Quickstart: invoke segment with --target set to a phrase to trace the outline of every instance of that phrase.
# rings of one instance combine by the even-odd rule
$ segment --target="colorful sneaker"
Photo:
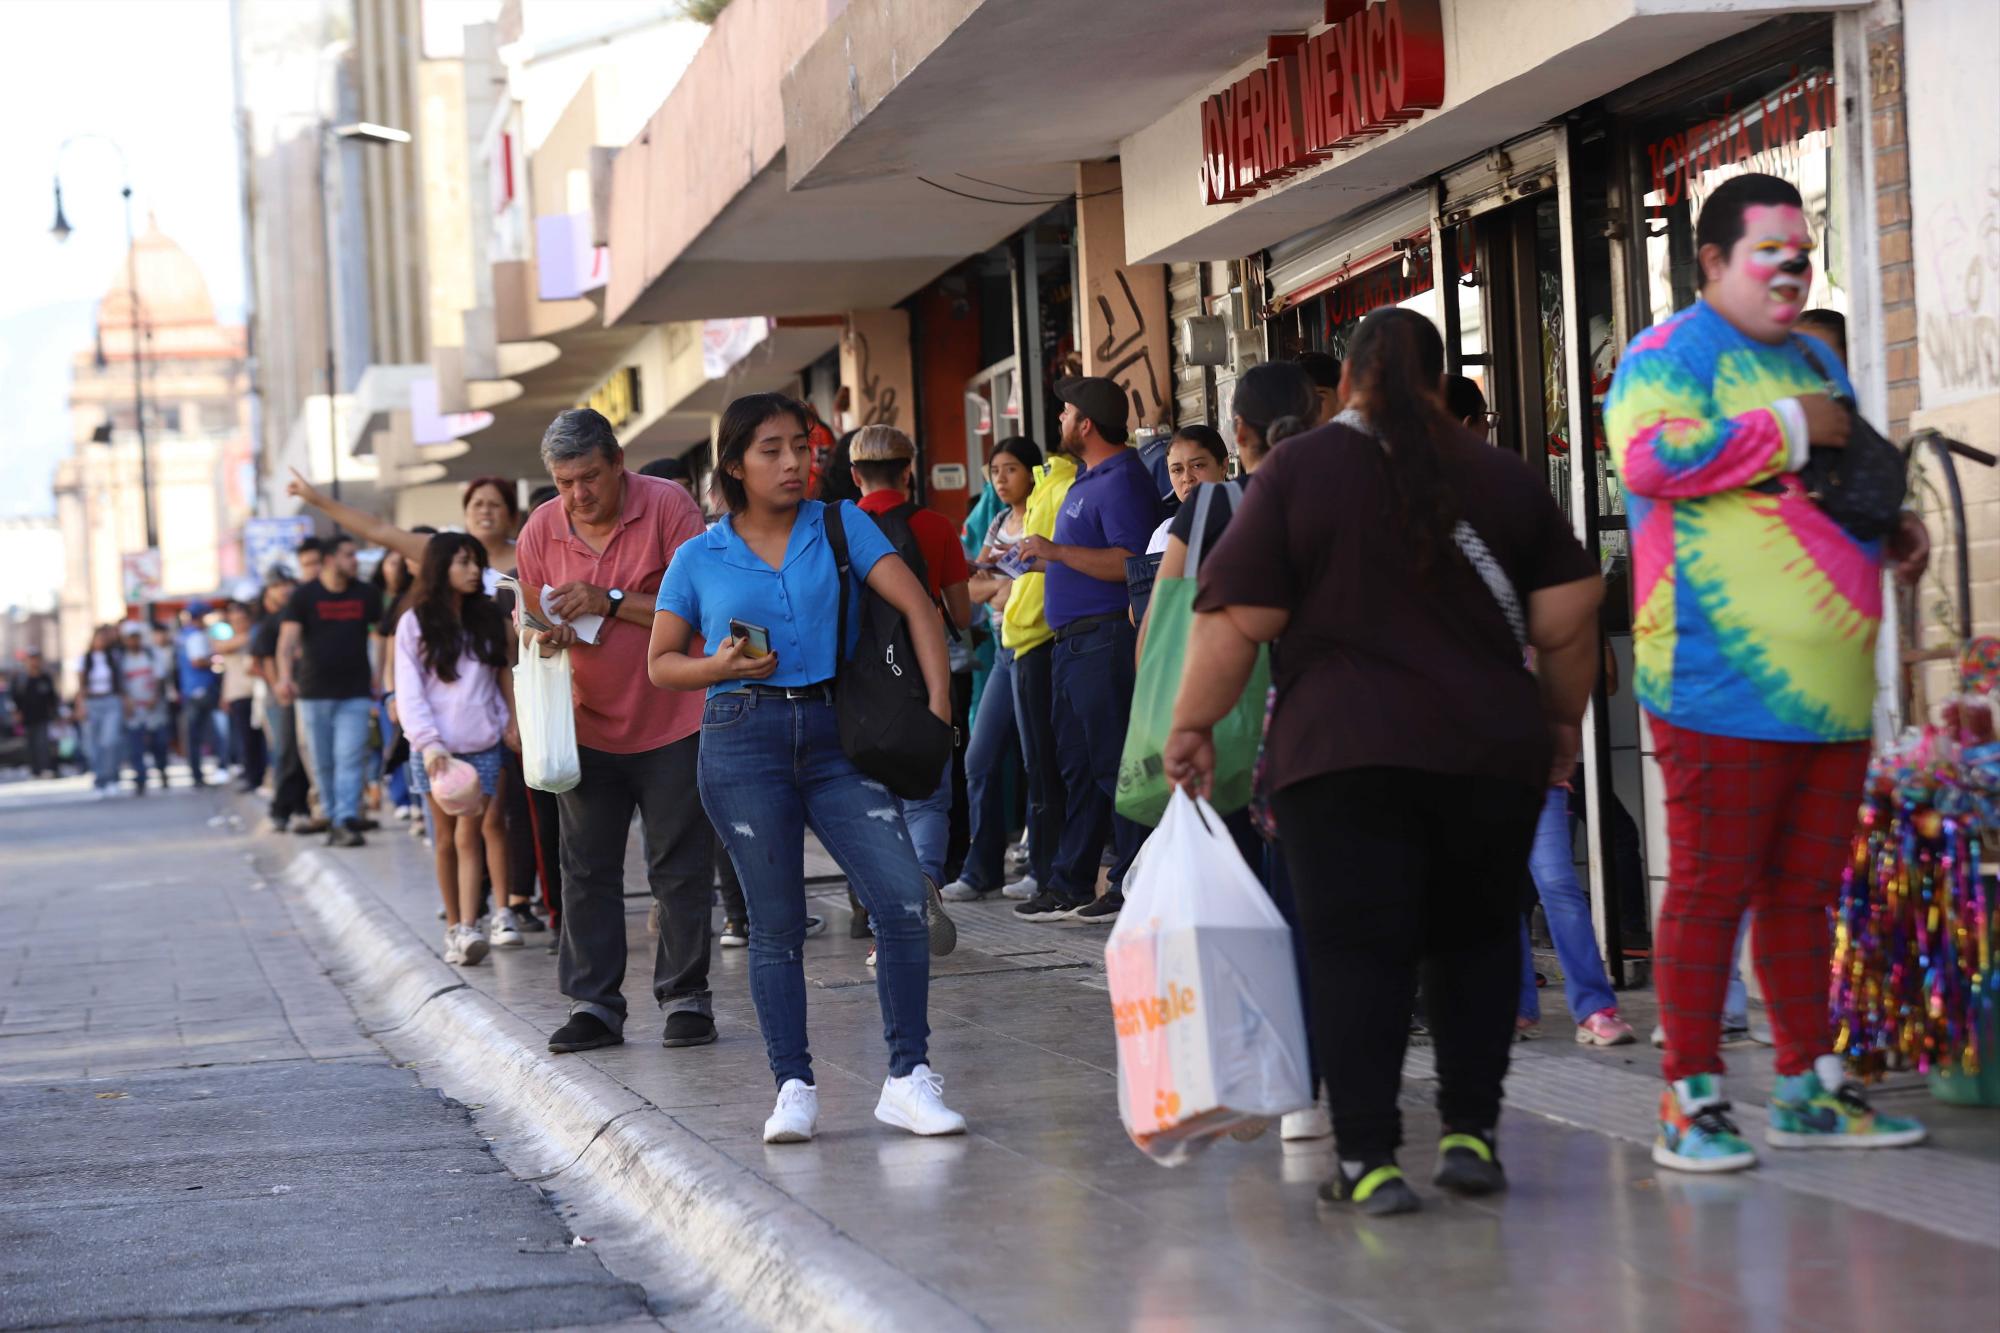
[[[1576,1030],[1576,1041],[1580,1044],[1602,1047],[1612,1047],[1635,1043],[1636,1039],[1631,1026],[1620,1018],[1615,1008],[1606,1008],[1589,1016]]]
[[[1861,1149],[1909,1146],[1923,1141],[1927,1132],[1918,1120],[1879,1113],[1869,1106],[1860,1084],[1848,1079],[1839,1056],[1825,1055],[1816,1059],[1814,1069],[1798,1076],[1779,1076],[1769,1108],[1766,1141],[1773,1148],[1812,1149],[1824,1148]]]
[[[1433,1178],[1433,1184],[1465,1197],[1478,1197],[1504,1191],[1507,1186],[1504,1170],[1498,1160],[1494,1131],[1449,1132],[1440,1139],[1438,1165]]]
[[[1421,1203],[1391,1155],[1383,1157],[1338,1161],[1334,1174],[1321,1184],[1317,1192],[1318,1198],[1325,1203],[1351,1202],[1362,1213],[1373,1216],[1383,1216],[1420,1211]]]
[[[1756,1165],[1756,1154],[1730,1118],[1730,1105],[1722,1094],[1719,1078],[1713,1075],[1696,1075],[1673,1083],[1662,1093],[1660,1105],[1660,1132],[1652,1151],[1654,1163],[1680,1171],[1709,1173],[1744,1170]]]

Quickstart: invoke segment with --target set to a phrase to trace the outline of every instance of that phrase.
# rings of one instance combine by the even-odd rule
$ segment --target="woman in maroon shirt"
[[[1436,1183],[1469,1195],[1505,1187],[1494,1141],[1518,980],[1518,893],[1547,783],[1569,773],[1595,668],[1595,618],[1602,582],[1540,479],[1520,459],[1490,448],[1448,417],[1439,396],[1444,357],[1436,328],[1411,311],[1383,309],[1364,320],[1343,371],[1347,412],[1277,447],[1201,571],[1196,623],[1165,758],[1171,779],[1205,792],[1214,766],[1211,729],[1242,693],[1258,643],[1283,639],[1274,659],[1278,698],[1267,738],[1268,782],[1292,879],[1310,975],[1311,1026],[1329,1089],[1340,1163],[1320,1195],[1377,1214],[1415,1210],[1419,1202],[1394,1161],[1402,1130],[1396,1104],[1410,1012],[1420,969],[1437,1045],[1443,1137]],[[1537,673],[1523,666],[1528,646],[1537,650]]]

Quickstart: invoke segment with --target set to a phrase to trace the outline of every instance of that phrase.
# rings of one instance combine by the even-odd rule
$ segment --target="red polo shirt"
[[[930,596],[934,599],[940,597],[943,588],[968,581],[970,574],[969,565],[950,522],[941,515],[927,508],[919,507],[908,518],[909,527],[927,566]],[[906,503],[909,498],[900,490],[884,489],[867,494],[858,501],[859,508],[872,516],[879,516]]]
[[[628,604],[652,607],[666,569],[681,544],[705,531],[701,512],[686,490],[676,483],[626,471],[624,477],[625,495],[618,523],[600,554],[574,532],[559,498],[544,503],[531,514],[519,536],[516,550],[520,582],[538,594],[542,587],[580,580],[602,588],[623,590]],[[698,731],[704,702],[701,691],[665,691],[651,685],[646,671],[650,628],[608,617],[596,644],[578,644],[570,650],[578,745],[617,754],[638,753],[662,747]]]

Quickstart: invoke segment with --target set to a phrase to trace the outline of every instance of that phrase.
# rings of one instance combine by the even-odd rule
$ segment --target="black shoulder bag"
[[[953,727],[930,712],[928,692],[902,612],[866,588],[862,591],[857,641],[852,656],[843,654],[850,596],[850,556],[839,504],[826,505],[824,520],[839,579],[839,608],[837,621],[835,706],[842,748],[861,773],[880,782],[899,798],[918,799],[936,792],[953,750]]]
[[[1888,440],[1860,415],[1852,398],[1842,393],[1810,346],[1811,338],[1795,337],[1794,341],[1815,373],[1825,382],[1825,392],[1849,412],[1852,424],[1845,448],[1812,447],[1808,461],[1797,474],[1806,493],[1835,522],[1861,542],[1881,540],[1895,529],[1907,494],[1908,453]],[[1782,487],[1774,480],[1757,487],[1774,493]]]

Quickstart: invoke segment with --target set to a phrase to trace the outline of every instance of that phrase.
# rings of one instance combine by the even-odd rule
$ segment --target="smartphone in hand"
[[[771,653],[767,628],[733,618],[730,623],[730,632],[732,637],[745,641],[744,655],[753,658],[760,658]]]

